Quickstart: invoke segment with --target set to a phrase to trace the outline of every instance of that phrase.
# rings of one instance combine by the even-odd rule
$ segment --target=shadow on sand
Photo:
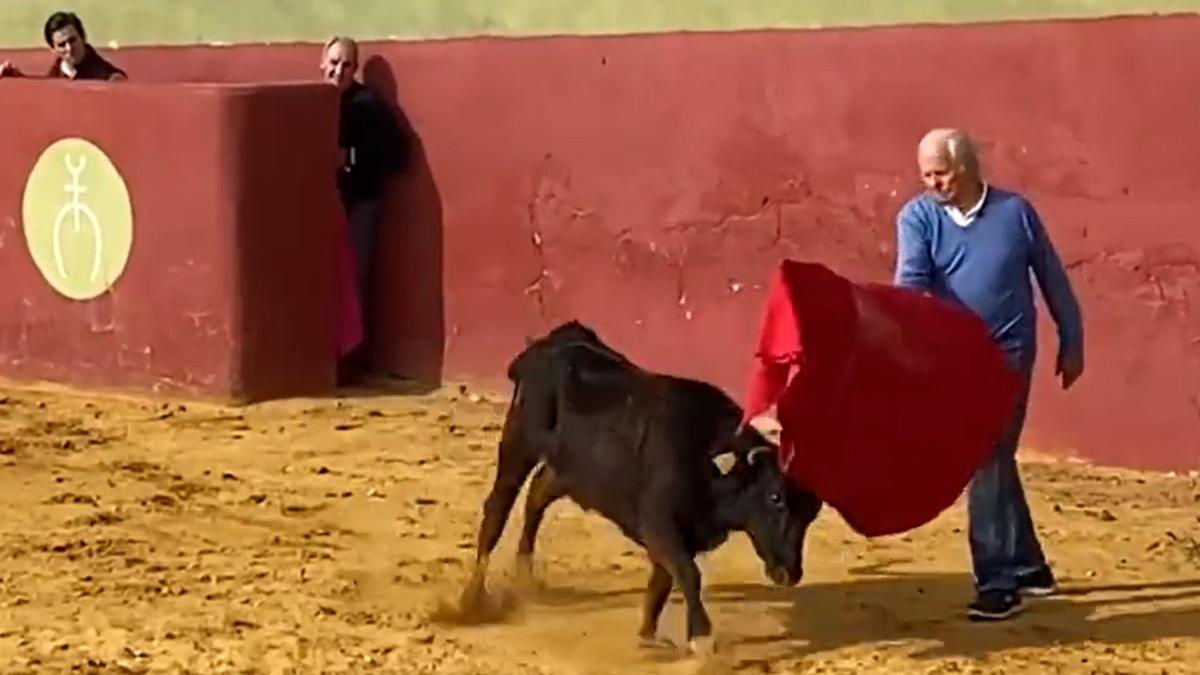
[[[805,583],[788,590],[757,584],[714,585],[707,588],[704,596],[719,628],[724,624],[732,645],[752,646],[777,658],[801,658],[838,649],[886,643],[907,642],[918,648],[912,658],[974,658],[1015,649],[1074,646],[1089,643],[1110,646],[1128,645],[1156,640],[1200,637],[1200,578],[1124,584],[1062,584],[1058,596],[1030,601],[1023,615],[998,624],[978,624],[967,621],[964,611],[972,589],[969,574],[883,572],[875,565],[860,578],[832,583]],[[640,603],[641,587],[598,592],[552,586],[542,590],[534,604],[575,610],[626,607],[635,612]],[[783,630],[771,636],[737,637],[735,625],[718,617],[723,614],[768,612],[777,617]],[[676,591],[671,602],[681,602]]]

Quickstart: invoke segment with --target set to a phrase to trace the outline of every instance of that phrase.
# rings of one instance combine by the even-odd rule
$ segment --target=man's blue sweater
[[[1080,308],[1064,268],[1034,208],[1020,195],[991,186],[974,221],[965,226],[958,225],[939,203],[926,193],[913,198],[901,210],[897,218],[898,251],[895,284],[920,290],[961,303],[984,319],[994,340],[1008,353],[1023,353],[1031,366],[1036,349],[1036,312],[1029,270],[1035,275],[1057,326],[1061,350],[1066,354],[1083,354],[1083,328]]]

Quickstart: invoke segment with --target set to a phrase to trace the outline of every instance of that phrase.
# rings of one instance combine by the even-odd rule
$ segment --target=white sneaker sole
[[[1010,618],[1020,613],[1025,609],[1024,605],[1016,605],[1001,613],[984,612],[976,609],[968,609],[968,617],[973,620],[982,621],[998,621]]]

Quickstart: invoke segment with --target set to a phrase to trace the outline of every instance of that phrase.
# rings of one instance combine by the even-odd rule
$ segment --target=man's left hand
[[[1063,390],[1068,390],[1083,373],[1084,367],[1082,354],[1080,350],[1064,350],[1060,348],[1056,365],[1055,375],[1060,377]]]

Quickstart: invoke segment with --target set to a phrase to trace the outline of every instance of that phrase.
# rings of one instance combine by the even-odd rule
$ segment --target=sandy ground
[[[740,535],[704,561],[706,595],[719,635],[720,657],[704,663],[685,655],[639,652],[634,636],[647,568],[641,555],[605,522],[564,501],[553,507],[542,531],[537,568],[548,587],[500,623],[467,626],[439,622],[438,603],[455,598],[465,578],[480,507],[489,481],[504,401],[455,390],[283,402],[241,409],[8,388],[0,392],[0,673],[44,672],[343,673],[785,673],[1200,673],[1200,489],[1194,476],[1145,475],[1067,463],[1026,463],[1031,501],[1065,591],[1006,624],[975,625],[962,618],[970,590],[961,507],[909,536],[866,542],[827,510],[815,526],[807,550],[807,578],[794,590],[768,588],[746,539]],[[492,565],[495,589],[508,584],[519,508]],[[663,631],[678,640],[684,627],[676,595],[664,618]]]

